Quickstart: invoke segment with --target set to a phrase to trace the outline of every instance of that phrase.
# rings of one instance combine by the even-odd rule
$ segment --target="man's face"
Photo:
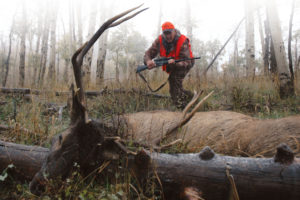
[[[164,35],[167,42],[169,43],[173,42],[174,39],[176,34],[174,30],[172,31],[168,31],[164,32]]]

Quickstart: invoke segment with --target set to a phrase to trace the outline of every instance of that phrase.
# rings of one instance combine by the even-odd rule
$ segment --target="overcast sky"
[[[208,40],[217,38],[221,40],[225,39],[235,27],[244,15],[244,0],[189,0],[191,5],[191,14],[194,25],[194,36],[202,40]],[[113,10],[111,12],[111,16],[134,6],[144,3],[144,7],[149,7],[150,9],[138,16],[130,22],[133,26],[149,39],[155,34],[157,29],[159,5],[162,4],[163,12],[162,21],[170,21],[184,33],[185,33],[184,24],[185,24],[186,6],[186,0],[114,0]],[[20,1],[26,1],[27,9],[34,10],[37,0],[0,0],[0,32],[3,32],[5,36],[9,29],[12,15],[16,12],[20,12]],[[283,23],[283,27],[287,27],[291,4],[291,0],[279,0],[277,1],[281,19]],[[84,11],[88,9],[93,0],[83,0],[83,17],[87,17]],[[295,17],[295,25],[299,27],[300,23],[300,18]],[[69,0],[59,0],[61,4],[68,5]],[[87,27],[88,19],[83,22],[85,27]],[[61,5],[60,9],[65,9],[65,7]],[[298,16],[299,11],[297,11],[295,16]],[[104,0],[97,0],[99,2]],[[112,2],[113,0],[108,1]]]
[[[191,16],[193,24],[193,36],[198,39],[204,41],[219,39],[223,44],[235,28],[238,23],[244,16],[244,0],[86,0],[82,0],[82,11],[84,36],[85,40],[87,34],[90,6],[94,1],[99,4],[94,6],[99,8],[103,1],[107,4],[114,4],[108,15],[111,17],[123,11],[138,5],[144,2],[144,8],[149,6],[149,9],[127,22],[133,29],[141,32],[141,34],[147,38],[149,45],[157,35],[159,8],[161,3],[163,12],[162,21],[170,21],[184,34],[186,34],[185,24],[186,22],[186,2],[189,1],[191,8]],[[27,13],[34,15],[35,12],[38,12],[37,3],[42,0],[0,0],[0,37],[7,41],[11,23],[12,16],[16,13],[20,16],[21,12],[21,2],[26,1]],[[284,36],[286,40],[287,34],[292,0],[276,0],[277,4]],[[68,24],[68,8],[69,2],[81,1],[81,0],[59,0],[60,4],[59,11],[58,30],[58,34],[62,34],[62,24]],[[298,6],[295,13],[293,30],[300,30],[300,17],[299,0],[297,0]],[[256,33],[255,38],[257,45],[256,51],[260,49],[260,39],[258,33],[258,26],[255,26]],[[240,30],[241,41],[240,44],[243,45],[244,25],[241,25]],[[263,0],[256,0],[257,2],[262,3]],[[233,44],[229,43],[228,48]],[[97,20],[99,24],[101,20]],[[100,15],[98,12],[98,19]]]

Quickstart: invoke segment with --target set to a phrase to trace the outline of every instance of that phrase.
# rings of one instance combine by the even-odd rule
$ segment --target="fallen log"
[[[300,159],[294,159],[294,156],[287,146],[281,145],[277,150],[275,158],[246,158],[216,155],[211,149],[207,147],[198,154],[178,154],[172,155],[146,151],[141,151],[135,158],[135,174],[143,183],[149,176],[155,176],[161,184],[165,199],[180,199],[186,188],[192,188],[198,192],[204,200],[218,200],[229,199],[233,196],[245,200],[263,200],[267,199],[278,200],[295,200],[300,199]]]
[[[137,94],[143,96],[156,98],[169,99],[170,97],[171,96],[158,94],[153,93],[149,93],[144,91],[133,88],[130,90],[123,89],[121,88],[117,89],[113,89],[111,90],[106,88],[99,91],[86,91],[85,94],[88,97],[93,97],[106,95],[111,94]],[[34,89],[26,88],[0,88],[0,93],[7,94],[11,94],[28,95],[32,94],[34,95],[49,94],[53,94],[56,96],[66,96],[72,94],[68,91],[51,91],[47,90],[43,91]],[[27,96],[25,97],[29,98],[31,97]]]
[[[129,156],[128,163],[135,175],[140,180],[142,185],[146,183],[148,178],[155,173],[159,178],[166,199],[181,199],[186,188],[194,188],[205,200],[214,199],[225,199],[231,196],[233,191],[236,191],[240,199],[275,199],[280,199],[291,200],[300,198],[300,159],[295,157],[287,146],[282,145],[277,148],[277,152],[274,158],[246,158],[216,155],[209,147],[204,148],[200,153],[194,154],[178,154],[172,155],[141,150],[136,156]],[[30,180],[34,175],[41,168],[43,161],[48,154],[49,150],[45,148],[14,144],[12,143],[0,142],[0,172],[12,163],[15,167],[14,172],[14,177]]]
[[[14,166],[10,174],[15,178],[22,180],[31,180],[32,178],[40,169],[44,160],[49,153],[49,149],[41,147],[35,146],[30,146],[17,144],[6,142],[0,141],[0,172],[7,168],[8,165],[13,164]]]

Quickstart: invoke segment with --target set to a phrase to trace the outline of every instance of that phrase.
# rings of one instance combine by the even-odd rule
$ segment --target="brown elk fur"
[[[294,150],[297,155],[300,155],[300,116],[294,116],[278,119],[268,119],[262,120],[238,113],[226,111],[213,111],[209,112],[199,112],[185,125],[177,131],[176,138],[182,138],[184,143],[187,143],[188,149],[193,152],[197,152],[205,146],[209,146],[217,152],[229,155],[260,156],[273,156],[277,146],[281,143],[286,143]],[[146,141],[150,143],[157,138],[165,134],[168,129],[174,124],[181,120],[182,116],[181,112],[161,111],[154,111],[152,112],[143,112],[128,114],[123,116],[123,120],[127,129],[127,135],[128,137],[141,142]]]

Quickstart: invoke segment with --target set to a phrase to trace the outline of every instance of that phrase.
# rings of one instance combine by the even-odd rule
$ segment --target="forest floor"
[[[259,77],[254,81],[242,80],[227,78],[214,79],[205,83],[199,83],[199,81],[187,79],[184,84],[187,89],[194,90],[202,90],[207,93],[213,90],[215,91],[213,95],[198,111],[206,111],[227,110],[242,113],[259,119],[278,118],[300,114],[300,80],[295,85],[296,95],[286,99],[280,99],[275,84],[268,78]],[[0,95],[0,124],[15,127],[13,130],[6,132],[0,132],[0,140],[29,145],[36,145],[46,147],[50,147],[50,141],[53,136],[65,130],[69,125],[69,96],[55,96],[54,92],[46,95],[33,96],[29,99],[19,95]],[[84,177],[75,171],[70,177],[59,184],[54,182],[49,184],[45,193],[43,194],[42,199],[131,199],[135,198],[140,199],[159,199],[159,191],[157,191],[153,184],[149,186],[148,195],[140,194],[137,186],[132,177],[127,173],[120,172],[115,174],[114,182],[98,180],[97,175],[100,171],[88,177]],[[157,110],[167,110],[174,111],[177,109],[173,106],[170,98],[159,98],[130,93],[123,94],[108,94],[96,97],[88,98],[88,112],[90,117],[99,119],[109,121],[113,115],[120,115],[126,113]],[[0,172],[0,199],[39,199],[29,192],[28,183],[20,182],[13,180],[10,176],[8,171]],[[111,83],[107,84],[108,90],[112,89],[121,88],[130,91],[134,88],[140,90],[147,91],[145,85],[140,82],[136,86],[136,82],[133,80],[120,83]],[[168,95],[168,85],[158,93]],[[67,105],[60,116],[58,113],[58,107]],[[27,128],[31,132],[25,133],[18,127]],[[99,88],[92,87],[91,90],[99,90]],[[185,151],[178,148],[176,152]],[[60,90],[66,88],[54,87]],[[159,83],[151,83],[155,85],[159,85]]]

